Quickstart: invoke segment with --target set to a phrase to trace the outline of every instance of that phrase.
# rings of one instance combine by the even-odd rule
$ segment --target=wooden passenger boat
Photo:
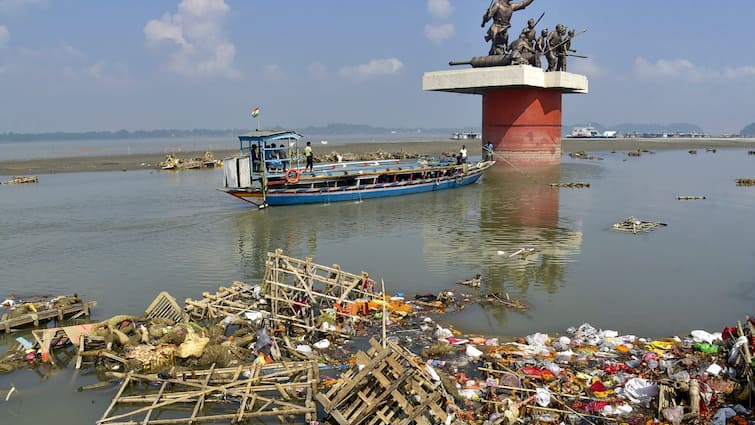
[[[455,159],[376,160],[317,164],[312,171],[304,171],[303,149],[299,149],[299,140],[303,137],[294,131],[254,131],[239,137],[240,155],[224,159],[224,178],[222,191],[261,208],[268,206],[323,203],[343,201],[352,201],[449,189],[468,185],[477,181],[495,162],[491,161],[457,164]],[[252,160],[254,147],[260,153],[258,162]]]

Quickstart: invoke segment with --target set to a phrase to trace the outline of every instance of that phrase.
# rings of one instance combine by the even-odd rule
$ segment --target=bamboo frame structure
[[[339,316],[359,320],[361,316],[351,313],[350,305],[359,300],[365,303],[373,300],[382,299],[382,295],[374,293],[374,282],[365,271],[358,275],[342,271],[338,264],[330,267],[313,263],[310,257],[303,260],[283,255],[282,250],[278,249],[273,253],[268,253],[264,285],[270,301],[271,320],[282,326],[294,326],[309,332],[316,330],[319,310],[334,308]]]
[[[204,291],[200,300],[185,299],[185,310],[191,318],[195,320],[212,319],[220,319],[230,316],[238,316],[245,312],[253,311],[254,306],[258,304],[259,300],[258,296],[255,292],[255,287],[239,281],[234,281],[230,287],[223,287],[222,285],[214,295]]]
[[[319,371],[316,361],[263,364],[258,363],[234,368],[215,369],[214,365],[208,370],[175,373],[175,377],[166,379],[153,375],[142,375],[130,372],[97,425],[124,425],[128,424],[161,425],[188,424],[205,422],[218,423],[237,423],[253,419],[277,418],[282,423],[291,423],[296,421],[309,423],[317,418],[317,407],[313,399],[319,379]],[[127,394],[127,389],[141,389],[141,393]],[[158,384],[157,388],[150,384]],[[149,385],[136,385],[142,383]]]
[[[375,339],[371,339],[369,352],[358,352],[356,356],[356,364],[342,375],[338,383],[326,393],[318,393],[317,398],[327,416],[320,422],[344,425],[356,425],[360,424],[377,425],[399,424],[404,425],[415,424],[426,425],[444,423],[448,417],[444,408],[445,404],[450,398],[439,381],[434,383],[429,373],[416,362],[412,353],[393,343],[388,343],[385,349]]]

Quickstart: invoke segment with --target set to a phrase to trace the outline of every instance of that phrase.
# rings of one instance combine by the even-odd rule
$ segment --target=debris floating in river
[[[81,391],[109,387],[116,393],[97,425],[223,423],[253,421],[339,425],[361,423],[374,425],[401,424],[605,423],[647,424],[676,423],[748,424],[753,420],[752,401],[755,394],[752,353],[755,346],[754,318],[712,333],[697,329],[682,337],[652,339],[597,328],[585,323],[558,335],[536,333],[516,338],[466,335],[438,321],[451,300],[466,297],[448,290],[438,296],[427,294],[406,302],[402,293],[375,292],[366,273],[357,275],[286,256],[278,251],[269,254],[263,285],[248,285],[238,281],[181,308],[169,294],[161,292],[142,317],[119,315],[98,323],[33,331],[36,344],[19,337],[11,350],[0,358],[0,374],[14,370],[1,367],[20,358],[22,366],[40,365],[38,351],[48,346],[48,361],[62,368],[78,354],[77,367],[84,369],[76,379],[94,369],[103,382],[78,387]],[[318,306],[343,290],[351,293],[359,287],[374,295],[364,312],[361,297],[345,295],[357,312],[334,321],[335,330],[285,325],[291,306],[310,317],[329,316],[332,312]],[[524,306],[504,292],[490,292],[475,300],[505,307]],[[302,291],[323,289],[319,285],[339,282],[332,272],[344,274],[340,284],[320,296],[296,297]],[[376,329],[366,325],[384,318],[388,331],[379,342],[374,338]],[[271,320],[275,287],[291,291],[280,294],[278,321]],[[363,323],[359,333],[345,329]]]
[[[550,183],[549,186],[552,187],[556,187],[577,188],[588,188],[590,187],[590,183],[584,182],[563,182],[559,183]]]
[[[508,293],[503,294],[497,293],[487,293],[480,302],[491,304],[495,304],[503,306],[520,310],[525,310],[529,308],[529,306],[521,301],[520,300],[512,299]]]
[[[464,280],[458,281],[455,283],[475,288],[479,288],[481,284],[481,274],[476,274],[473,278]]]
[[[678,197],[677,195],[677,200],[705,200],[706,198],[706,196],[698,195],[679,195]]]
[[[585,151],[578,151],[576,152],[571,152],[568,154],[571,158],[578,159],[582,159],[591,160],[596,158],[590,155]]]
[[[649,232],[658,228],[667,226],[666,223],[650,221],[643,221],[631,216],[618,223],[614,223],[611,230],[636,234],[640,232]]]
[[[749,178],[739,178],[737,179],[736,180],[736,185],[739,186],[755,186],[755,179]]]
[[[5,182],[3,183],[7,184],[19,184],[32,183],[36,183],[40,182],[38,176],[33,175],[31,176],[14,176],[9,180]],[[1,185],[3,182],[0,182]]]
[[[31,325],[36,326],[51,321],[62,320],[83,315],[89,316],[90,310],[96,306],[96,301],[84,302],[75,294],[66,296],[50,297],[39,297],[26,301],[17,300],[11,297],[2,302],[2,306],[10,309],[0,317],[0,332],[8,333],[15,329]]]

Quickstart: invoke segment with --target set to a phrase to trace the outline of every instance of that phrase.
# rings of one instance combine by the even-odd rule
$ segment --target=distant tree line
[[[212,129],[193,129],[189,130],[169,129],[159,129],[157,130],[140,130],[130,131],[126,130],[110,131],[66,132],[32,133],[18,133],[12,132],[0,133],[0,141],[38,141],[61,140],[111,140],[132,139],[155,138],[189,138],[212,137],[233,137],[251,131],[247,129],[226,129],[222,130]]]
[[[189,130],[169,129],[157,129],[155,130],[140,130],[130,131],[126,130],[110,131],[64,132],[30,133],[0,132],[0,141],[38,141],[61,140],[110,140],[156,138],[190,138],[213,137],[235,137],[253,130],[247,129],[193,129]],[[461,131],[479,131],[479,129],[469,128],[430,129],[426,128],[386,128],[357,124],[333,123],[323,126],[311,126],[303,128],[293,128],[292,130],[300,132],[305,135],[353,135],[388,134],[392,132],[406,133],[427,132],[445,132],[449,133]],[[285,130],[279,126],[273,126],[268,130]]]
[[[743,129],[741,130],[740,135],[748,137],[755,137],[755,122],[750,124]]]

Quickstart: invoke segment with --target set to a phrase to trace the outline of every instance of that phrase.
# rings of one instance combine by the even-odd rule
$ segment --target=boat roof
[[[238,136],[240,141],[256,142],[260,141],[264,142],[282,139],[301,139],[303,136],[291,130],[257,130]]]

